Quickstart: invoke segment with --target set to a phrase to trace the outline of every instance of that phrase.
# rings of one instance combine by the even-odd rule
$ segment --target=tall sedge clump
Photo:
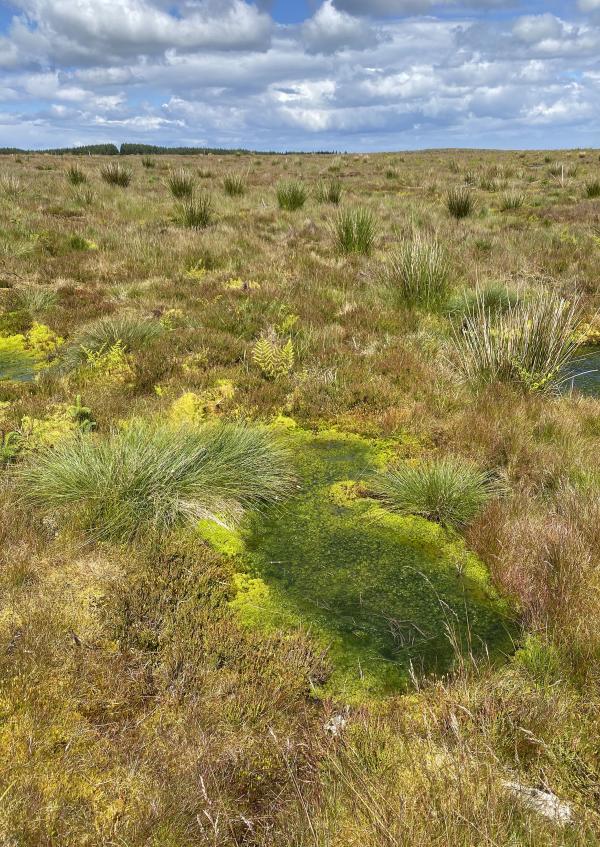
[[[188,198],[192,197],[194,186],[194,180],[192,175],[183,168],[170,170],[167,180],[167,184],[173,197],[180,199]]]
[[[129,425],[126,429],[102,438],[87,434],[61,441],[51,449],[42,450],[19,470],[18,480],[24,501],[51,514],[60,521],[72,521],[81,527],[90,539],[120,542],[132,541],[151,532],[162,534],[178,526],[204,519],[228,526],[237,521],[244,510],[278,502],[290,492],[293,478],[287,455],[267,429],[237,424],[221,424],[204,427],[182,426],[175,428],[155,426],[139,421]]]
[[[303,183],[298,180],[291,180],[278,183],[276,190],[276,194],[279,208],[288,211],[294,211],[303,207],[306,201],[307,195],[306,189]]]
[[[448,457],[438,460],[432,460],[416,466],[405,464],[389,469],[375,479],[373,489],[390,511],[406,515],[418,515],[446,526],[461,529],[471,522],[491,498],[502,491],[502,487],[490,474],[454,457]]]
[[[130,184],[132,176],[132,171],[118,162],[110,162],[103,165],[100,169],[100,173],[101,177],[107,184],[114,185],[125,188]]]
[[[240,174],[231,173],[226,175],[223,180],[223,188],[225,193],[230,197],[243,196],[246,191],[246,183],[244,177]]]
[[[340,253],[357,253],[368,255],[372,252],[376,237],[376,224],[374,216],[369,209],[361,207],[340,210],[334,225],[335,240]]]
[[[596,178],[587,182],[585,186],[585,194],[587,198],[591,199],[600,198],[600,179]]]
[[[431,309],[440,307],[446,302],[450,289],[450,267],[446,251],[437,240],[417,234],[412,240],[404,244],[400,248],[388,261],[385,271],[385,280],[395,294],[407,304]]]
[[[315,190],[315,197],[319,203],[329,203],[333,205],[339,205],[342,193],[342,182],[338,179],[332,179],[328,181],[320,180],[317,184]]]
[[[67,179],[70,184],[76,186],[80,185],[87,182],[87,177],[84,171],[77,165],[71,165],[66,172]]]
[[[204,229],[208,227],[213,223],[214,217],[214,207],[213,200],[210,194],[206,193],[202,193],[185,200],[180,206],[178,212],[178,220],[182,226],[192,229]]]
[[[473,306],[465,316],[460,328],[454,330],[457,368],[464,378],[475,385],[496,381],[510,382],[528,390],[543,391],[555,390],[561,382],[563,369],[573,358],[580,343],[576,330],[580,322],[578,301],[570,302],[554,293],[548,293],[527,301],[520,300],[502,312],[494,312],[486,306],[482,296],[478,295]]]
[[[446,197],[446,202],[447,208],[451,216],[458,220],[465,218],[471,215],[475,208],[475,199],[473,194],[469,187],[458,186],[449,190]]]

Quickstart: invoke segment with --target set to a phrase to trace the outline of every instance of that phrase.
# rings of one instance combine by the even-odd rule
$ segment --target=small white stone
[[[336,736],[341,733],[347,724],[347,719],[341,714],[336,714],[331,717],[329,721],[324,724],[324,729],[332,735]]]
[[[502,780],[502,786],[522,801],[524,805],[556,823],[567,824],[573,820],[573,814],[571,806],[551,792],[530,787],[517,782]]]

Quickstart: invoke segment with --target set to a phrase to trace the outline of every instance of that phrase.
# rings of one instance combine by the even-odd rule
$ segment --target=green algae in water
[[[354,436],[331,432],[313,435],[299,430],[289,435],[301,477],[301,493],[276,511],[253,517],[244,533],[245,551],[242,558],[246,572],[238,576],[237,595],[233,603],[246,623],[264,628],[304,626],[328,650],[334,671],[320,694],[333,696],[350,702],[406,689],[412,667],[417,674],[448,672],[456,657],[456,644],[476,654],[486,650],[493,655],[511,650],[511,626],[508,606],[497,597],[482,564],[466,550],[463,541],[423,518],[392,515],[369,500],[357,497],[352,482],[366,476],[386,459],[380,444]]]

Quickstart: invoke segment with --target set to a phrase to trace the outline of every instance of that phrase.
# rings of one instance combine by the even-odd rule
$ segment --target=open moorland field
[[[592,845],[600,842],[600,409],[594,365],[599,358],[600,160],[597,152],[434,151],[378,155],[3,156],[0,161],[0,534],[0,843],[5,847],[96,847],[469,845]]]

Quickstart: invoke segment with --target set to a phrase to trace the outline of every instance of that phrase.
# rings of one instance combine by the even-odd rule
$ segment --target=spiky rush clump
[[[475,206],[475,199],[471,190],[467,187],[460,186],[450,189],[446,198],[447,209],[453,218],[458,219],[466,218],[473,213]]]
[[[126,542],[151,531],[161,534],[183,523],[206,519],[225,524],[235,522],[244,510],[279,501],[289,492],[293,479],[286,454],[268,430],[239,424],[219,424],[202,428],[154,426],[139,421],[102,439],[88,435],[72,438],[41,452],[20,470],[19,479],[25,500],[33,505],[58,514],[59,518],[73,517],[93,539]]]
[[[124,188],[130,184],[132,176],[132,171],[117,162],[111,162],[104,165],[100,168],[100,175],[105,182],[112,185],[117,185]]]
[[[319,203],[330,203],[337,206],[340,202],[342,193],[342,185],[340,179],[332,179],[327,182],[321,179],[317,184],[315,190],[315,197]]]
[[[290,211],[294,211],[303,207],[306,201],[307,195],[306,189],[302,182],[296,180],[279,182],[276,191],[279,208]]]
[[[380,474],[375,481],[374,489],[382,498],[387,507],[392,511],[402,514],[418,515],[446,526],[462,528],[472,520],[494,494],[500,493],[501,487],[489,474],[455,458],[449,457],[439,460],[432,460],[416,466],[408,464],[400,465]]]
[[[375,218],[369,209],[360,207],[341,210],[338,215],[335,224],[335,234],[338,250],[342,253],[358,253],[366,255],[370,255],[375,244],[376,232]]]
[[[203,193],[196,196],[192,196],[180,205],[178,216],[179,222],[184,226],[191,229],[203,229],[208,227],[213,222],[214,216],[214,207],[211,195],[207,193]]]
[[[449,295],[450,281],[450,268],[446,252],[437,240],[418,235],[413,240],[402,245],[389,261],[386,270],[386,281],[399,297],[410,305],[418,305],[427,308],[434,308],[443,305]]]
[[[173,196],[178,199],[188,198],[192,196],[194,187],[194,181],[193,177],[184,167],[170,171],[167,181],[168,186]]]
[[[526,301],[522,300],[502,312],[492,312],[486,305],[482,297],[478,296],[460,328],[455,330],[456,364],[459,371],[466,380],[475,384],[484,384],[496,381],[511,382],[529,390],[544,391],[555,390],[561,382],[565,366],[571,361],[580,343],[576,330],[580,322],[578,301],[570,302],[551,292]]]
[[[239,174],[232,173],[226,175],[223,180],[223,187],[226,194],[231,197],[244,195],[246,191],[246,183],[244,177]]]

